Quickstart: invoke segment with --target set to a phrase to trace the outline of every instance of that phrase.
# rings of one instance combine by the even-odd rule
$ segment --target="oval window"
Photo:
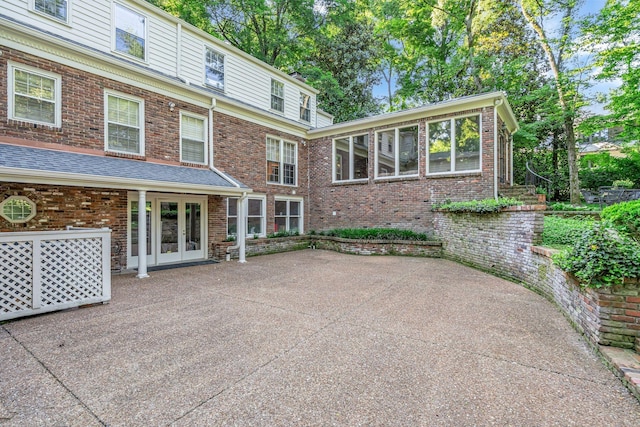
[[[11,196],[0,203],[0,216],[13,223],[20,223],[27,222],[35,216],[36,212],[36,207],[35,203],[26,197],[20,196]]]

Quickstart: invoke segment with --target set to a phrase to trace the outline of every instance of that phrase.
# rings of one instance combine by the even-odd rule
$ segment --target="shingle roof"
[[[21,169],[27,171],[39,171],[66,175],[70,174],[88,177],[103,177],[106,187],[110,180],[129,180],[133,189],[142,182],[152,181],[158,184],[166,183],[169,187],[173,184],[183,185],[204,186],[241,190],[220,174],[212,170],[160,164],[142,161],[37,148],[0,143],[0,175],[4,168]],[[246,186],[233,178],[229,177],[243,189],[248,190]]]

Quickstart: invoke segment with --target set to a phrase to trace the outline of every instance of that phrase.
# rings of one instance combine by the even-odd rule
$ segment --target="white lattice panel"
[[[41,302],[43,306],[61,304],[75,301],[79,301],[102,296],[102,286],[103,282],[102,271],[102,239],[98,238],[84,239],[44,240],[41,243]]]
[[[31,309],[33,300],[33,245],[31,241],[0,242],[0,316],[3,314],[17,312],[23,310]]]

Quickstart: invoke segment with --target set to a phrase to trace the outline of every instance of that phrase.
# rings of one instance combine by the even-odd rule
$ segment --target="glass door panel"
[[[165,200],[159,202],[159,240],[158,263],[177,261],[181,260],[180,247],[181,229],[179,221],[179,203],[176,201],[169,201]]]
[[[204,258],[203,245],[202,210],[203,210],[201,202],[184,202],[184,226],[182,234],[184,238],[183,247],[185,248],[183,256],[183,259]]]
[[[137,200],[131,201],[130,216],[130,239],[131,243],[130,248],[130,259],[128,263],[133,267],[137,266],[138,248],[138,224],[139,204]],[[153,263],[153,248],[152,244],[153,238],[153,222],[151,213],[152,211],[152,206],[151,201],[146,201],[146,220],[147,232],[146,236],[147,244],[147,263]]]

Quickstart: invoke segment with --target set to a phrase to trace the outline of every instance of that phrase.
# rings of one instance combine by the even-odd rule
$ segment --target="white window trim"
[[[375,131],[374,164],[374,179],[377,180],[402,179],[418,177],[420,172],[420,144],[419,135],[420,127],[419,123],[414,123],[390,128],[382,129]],[[418,144],[417,148],[418,152],[418,164],[416,174],[409,174],[401,175],[399,174],[400,164],[399,147],[400,141],[399,135],[400,129],[404,129],[417,126],[418,130]],[[397,153],[394,157],[394,167],[395,175],[378,176],[379,144],[379,137],[380,133],[389,131],[394,130],[394,152]]]
[[[144,100],[140,98],[120,92],[109,90],[104,90],[104,102],[103,106],[104,118],[104,148],[105,152],[121,153],[122,154],[145,156],[145,115]],[[131,153],[133,152],[114,150],[109,148],[109,141],[108,126],[109,122],[108,115],[108,96],[114,96],[120,98],[126,99],[131,101],[138,102],[139,108],[139,117],[140,127],[139,125],[140,148],[138,153]]]
[[[283,82],[273,78],[271,78],[270,81],[270,89],[269,94],[270,92],[269,100],[270,110],[278,114],[284,114],[286,109],[285,101],[286,97],[286,86]],[[274,109],[272,104],[271,99],[274,95],[272,90],[273,82],[281,83],[282,87],[282,111],[275,109]]]
[[[8,106],[8,119],[28,123],[40,124],[45,126],[61,128],[61,111],[62,107],[61,94],[61,76],[57,74],[41,70],[37,68],[25,65],[11,61],[7,61],[8,67],[7,74],[8,83],[7,88]],[[50,79],[54,80],[55,94],[55,106],[54,123],[45,122],[16,117],[15,112],[15,94],[14,87],[15,83],[14,78],[16,69],[24,71],[33,74],[37,74]]]
[[[266,237],[267,233],[266,229],[267,223],[267,206],[266,204],[267,200],[267,196],[263,194],[258,194],[252,193],[247,199],[246,207],[247,211],[244,216],[247,223],[245,224],[246,228],[245,237],[246,240],[253,239],[255,235],[253,234],[249,234],[248,222],[249,218],[248,211],[249,200],[251,199],[260,200],[262,206],[262,210],[261,225],[262,233],[258,234],[257,233],[258,237]],[[228,234],[229,227],[229,220],[228,209],[230,201],[233,200],[233,204],[237,202],[237,197],[227,197],[226,218],[226,230]],[[233,235],[227,234],[227,238],[233,236],[237,238],[237,235]],[[239,218],[236,214],[235,219]]]
[[[180,161],[186,163],[207,165],[209,157],[209,142],[208,121],[207,117],[181,110],[180,113]],[[204,157],[202,162],[195,162],[188,160],[184,160],[182,157],[182,142],[183,138],[182,131],[182,120],[184,116],[193,118],[203,120],[204,132],[204,142],[203,140],[204,148]]]
[[[367,169],[367,178],[353,178],[354,169],[353,167],[355,158],[354,139],[359,136],[370,135],[367,133],[361,133],[332,139],[332,151],[333,155],[332,170],[332,183],[361,182],[367,182],[368,180],[369,171]],[[336,151],[336,140],[347,138],[349,141],[349,153],[348,157],[349,167],[349,177],[338,180],[336,177],[337,173],[336,166],[336,156],[338,155]],[[370,145],[371,147],[370,141],[366,141],[369,143],[369,147],[367,151],[367,161],[369,155]],[[342,159],[344,162],[344,157]]]
[[[111,36],[112,39],[111,44],[112,52],[132,60],[144,63],[148,63],[149,41],[149,16],[128,5],[113,1],[112,5]],[[144,50],[144,58],[140,58],[117,49],[116,21],[117,6],[130,10],[132,12],[144,17],[145,21],[144,36],[145,45]]]
[[[16,224],[21,223],[25,223],[34,218],[37,214],[37,210],[36,203],[30,199],[24,196],[10,196],[3,200],[0,204],[0,216],[6,220],[10,223]],[[31,212],[26,218],[19,220],[15,220],[8,217],[4,215],[4,206],[8,203],[14,200],[21,200],[27,202],[31,207]]]
[[[203,69],[202,67],[203,75],[203,84],[208,87],[223,93],[226,91],[226,62],[227,58],[225,54],[222,53],[218,50],[207,45],[204,45],[203,58]],[[223,81],[222,88],[217,87],[209,83],[208,84],[206,71],[207,61],[207,49],[223,57],[223,61],[224,67],[223,72]]]
[[[62,24],[69,26],[71,25],[71,18],[72,0],[67,0],[67,16],[64,20],[36,9],[35,2],[37,0],[29,0],[29,10],[34,13],[41,16],[51,20],[54,22]]]
[[[426,127],[426,154],[425,152],[426,160],[426,174],[430,176],[462,175],[469,174],[477,174],[482,171],[483,163],[483,140],[482,117],[482,113],[471,113],[468,114],[456,116],[445,119],[427,121],[425,125]],[[475,116],[477,116],[479,121],[479,168],[473,170],[455,171],[455,144],[455,120]],[[437,123],[449,120],[451,121],[451,162],[452,170],[443,172],[429,172],[430,157],[430,144],[429,125],[432,123]]]
[[[274,182],[268,181],[266,172],[265,175],[265,180],[268,185],[279,185],[291,187],[297,187],[298,185],[299,156],[298,143],[297,142],[284,139],[283,138],[271,135],[267,135],[265,141],[265,163],[268,162],[266,155],[267,151],[266,143],[267,139],[271,139],[279,141],[279,156],[280,160],[279,163],[280,171],[279,182]],[[284,183],[284,149],[285,143],[293,144],[295,148],[295,167],[294,184],[288,184]]]
[[[290,201],[299,202],[300,204],[299,224],[299,228],[298,232],[300,235],[304,234],[304,197],[284,196],[274,196],[274,224],[276,219],[275,210],[275,203],[278,201]],[[290,227],[289,221],[290,217],[290,213],[288,210],[287,215],[287,231],[289,231]]]

